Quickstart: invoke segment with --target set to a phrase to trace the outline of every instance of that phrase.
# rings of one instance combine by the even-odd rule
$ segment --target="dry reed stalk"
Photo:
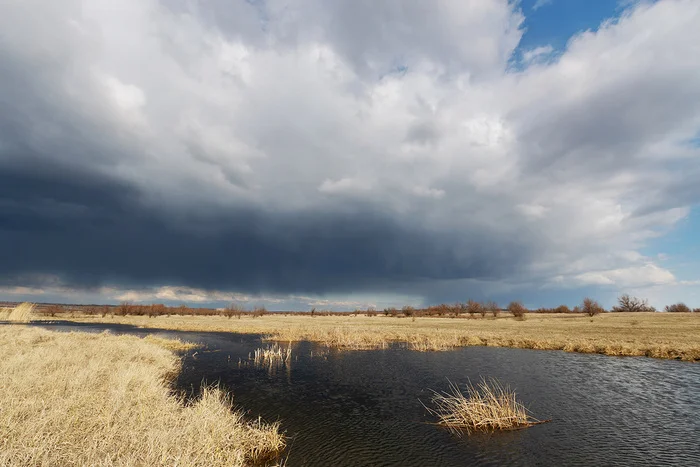
[[[255,350],[252,359],[256,367],[279,368],[291,362],[292,352],[291,344],[286,350],[276,343],[267,348],[259,348]]]
[[[432,400],[436,409],[426,408],[439,419],[438,424],[445,427],[458,434],[465,432],[469,434],[478,431],[513,430],[547,422],[530,418],[528,411],[523,404],[517,401],[514,392],[494,379],[488,381],[484,379],[476,387],[469,383],[465,394],[454,384],[450,383],[450,388],[448,392],[435,392]]]
[[[0,320],[3,320],[20,323],[29,323],[34,316],[35,305],[31,303],[25,303],[20,304],[13,308],[4,308],[3,311],[0,311]]]

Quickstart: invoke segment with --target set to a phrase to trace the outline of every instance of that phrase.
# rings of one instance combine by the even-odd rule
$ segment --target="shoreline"
[[[497,318],[410,318],[350,316],[288,316],[271,314],[259,317],[228,318],[217,316],[110,316],[100,317],[80,315],[60,317],[68,321],[113,324],[127,324],[139,327],[198,332],[227,332],[264,335],[266,340],[281,342],[310,341],[341,350],[364,350],[384,348],[393,343],[405,343],[409,349],[420,351],[445,351],[468,346],[488,346],[603,354],[610,356],[640,356],[696,362],[700,361],[700,316],[656,313],[610,313],[593,317],[578,315],[544,314],[528,314],[524,321],[505,316]]]

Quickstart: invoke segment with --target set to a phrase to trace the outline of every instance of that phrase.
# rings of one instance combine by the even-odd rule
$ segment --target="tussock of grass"
[[[451,384],[448,392],[435,392],[432,400],[436,408],[428,410],[439,418],[439,424],[458,434],[465,432],[469,434],[476,431],[511,430],[527,427],[544,422],[530,418],[527,410],[524,405],[516,400],[515,393],[495,380],[483,380],[476,387],[470,384],[466,387],[466,394],[460,391],[457,385]]]
[[[167,378],[177,373],[181,361],[171,352],[162,347],[164,339],[142,339],[132,336],[116,336],[107,334],[63,333],[14,326],[0,328],[0,418],[0,466],[132,466],[141,465],[164,466],[241,466],[273,458],[284,448],[284,439],[276,425],[246,422],[241,414],[232,410],[231,401],[225,393],[215,388],[204,388],[201,399],[188,405],[172,395]]]
[[[0,311],[0,320],[4,321],[8,321],[22,323],[27,323],[31,321],[34,316],[35,305],[31,303],[23,303],[13,308],[5,308]]]

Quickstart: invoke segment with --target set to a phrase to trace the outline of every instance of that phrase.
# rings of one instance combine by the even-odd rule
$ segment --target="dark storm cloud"
[[[44,171],[4,170],[0,176],[0,251],[2,258],[0,273],[8,285],[14,276],[30,277],[34,274],[59,274],[68,285],[89,287],[112,283],[134,286],[162,283],[186,285],[205,288],[224,288],[252,292],[317,292],[381,289],[392,283],[471,277],[497,277],[526,260],[516,251],[502,251],[503,244],[483,237],[470,239],[480,247],[467,256],[455,252],[464,248],[458,239],[443,235],[431,235],[416,226],[412,228],[403,227],[375,213],[360,212],[356,214],[312,213],[290,216],[248,211],[222,213],[204,225],[180,225],[162,218],[161,214],[139,205],[136,189],[106,178],[85,174],[77,175],[54,167]]]

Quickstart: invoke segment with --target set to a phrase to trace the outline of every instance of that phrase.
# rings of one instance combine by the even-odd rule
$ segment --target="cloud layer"
[[[503,0],[346,2],[311,0],[288,2],[109,0],[51,2],[0,0],[0,106],[0,277],[5,286],[40,286],[47,276],[77,288],[175,286],[271,294],[371,292],[405,293],[437,300],[463,288],[619,286],[628,287],[677,283],[673,274],[639,253],[646,242],[667,232],[700,201],[700,152],[692,141],[700,129],[700,6],[694,0],[668,0],[631,6],[620,18],[571,38],[566,49],[553,55],[547,44],[528,53],[523,67],[512,69],[524,18],[516,3]]]

